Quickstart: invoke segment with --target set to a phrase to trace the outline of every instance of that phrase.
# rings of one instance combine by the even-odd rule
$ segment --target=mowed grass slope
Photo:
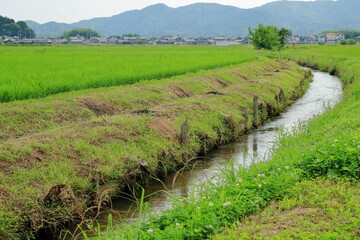
[[[44,97],[53,94],[74,90],[131,84],[143,80],[158,79],[194,72],[204,69],[210,69],[254,60],[254,54],[246,53],[245,48],[235,47],[224,47],[220,48],[183,46],[177,47],[155,46],[73,46],[0,46],[0,102]]]

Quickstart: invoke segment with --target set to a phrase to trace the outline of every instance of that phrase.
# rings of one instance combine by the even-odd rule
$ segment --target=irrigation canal
[[[204,157],[197,160],[189,169],[184,171],[176,176],[176,181],[174,181],[175,174],[169,175],[166,179],[161,182],[154,182],[145,189],[145,194],[150,196],[145,199],[150,205],[152,214],[159,213],[171,207],[170,195],[177,196],[186,196],[193,190],[195,186],[209,180],[218,173],[220,168],[231,159],[234,159],[236,164],[240,164],[247,166],[253,162],[266,160],[270,155],[271,150],[275,147],[277,137],[279,136],[279,130],[284,131],[290,131],[301,124],[305,124],[308,120],[317,115],[324,113],[329,107],[333,107],[340,99],[342,94],[342,88],[340,80],[336,77],[323,72],[313,71],[314,77],[307,92],[283,113],[272,121],[260,127],[236,142],[222,146],[210,152]],[[104,211],[97,220],[106,225],[108,214],[112,214],[114,220],[127,221],[132,221],[137,220],[136,204],[132,201],[124,199],[117,199],[112,202],[112,210]]]

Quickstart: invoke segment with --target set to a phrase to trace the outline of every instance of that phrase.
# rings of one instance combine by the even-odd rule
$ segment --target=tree
[[[66,38],[73,37],[78,35],[83,37],[87,39],[89,39],[93,37],[101,37],[99,33],[93,30],[86,28],[82,29],[74,29],[64,32],[63,36],[61,37]]]
[[[249,28],[250,41],[251,40],[252,40],[253,46],[257,49],[277,50],[283,48],[285,44],[286,38],[289,35],[291,35],[291,30],[283,28],[279,29],[275,26],[264,26],[263,24],[259,24],[257,28],[255,29]]]
[[[27,25],[24,21],[19,21],[15,23],[15,21],[14,20],[7,17],[4,17],[0,16],[0,34],[5,35],[11,36],[26,37],[30,38],[35,37],[35,32],[30,28]]]
[[[343,45],[356,45],[357,41],[354,39],[349,39],[347,40],[341,40],[340,44]]]
[[[122,38],[127,37],[140,37],[141,35],[134,33],[127,33],[129,34],[124,34],[123,33]]]

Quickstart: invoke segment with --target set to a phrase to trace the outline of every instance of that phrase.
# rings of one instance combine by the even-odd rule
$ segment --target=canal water
[[[299,99],[278,117],[260,127],[236,142],[222,146],[210,152],[203,157],[193,162],[192,166],[185,170],[179,174],[172,174],[162,181],[155,181],[145,189],[145,194],[150,196],[144,200],[150,204],[152,214],[160,213],[172,206],[171,196],[186,196],[193,190],[195,186],[207,181],[217,174],[221,168],[225,164],[231,159],[234,159],[236,164],[240,164],[247,166],[253,162],[267,160],[271,151],[275,146],[279,131],[291,131],[293,128],[305,123],[310,119],[317,115],[321,114],[329,108],[333,107],[340,99],[342,94],[342,88],[340,80],[336,77],[323,72],[313,71],[314,78],[309,88],[303,97]],[[137,208],[133,200],[128,200],[119,198],[112,202],[112,209],[104,211],[102,215],[97,220],[103,224],[107,225],[107,216],[111,213],[115,222],[132,221],[137,220]]]

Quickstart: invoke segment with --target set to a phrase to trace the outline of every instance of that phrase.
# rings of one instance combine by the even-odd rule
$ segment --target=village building
[[[52,44],[52,41],[49,39],[40,38],[36,39],[24,39],[20,40],[20,42],[18,43],[25,44],[42,45]]]
[[[200,38],[196,38],[194,42],[195,45],[215,45],[216,43],[216,42],[212,40],[213,41],[209,41],[207,38],[203,37],[198,37]]]
[[[15,38],[9,37],[5,37],[4,41],[3,39],[3,44],[10,45],[18,44],[18,42]]]
[[[88,42],[88,43],[93,44],[98,44],[100,40],[98,37],[93,37],[89,39]]]
[[[74,37],[69,37],[69,42],[72,44],[81,44],[85,43],[85,38],[82,36],[78,35]]]
[[[110,37],[108,40],[108,44],[113,44],[114,45],[118,44],[118,39],[114,37]]]

